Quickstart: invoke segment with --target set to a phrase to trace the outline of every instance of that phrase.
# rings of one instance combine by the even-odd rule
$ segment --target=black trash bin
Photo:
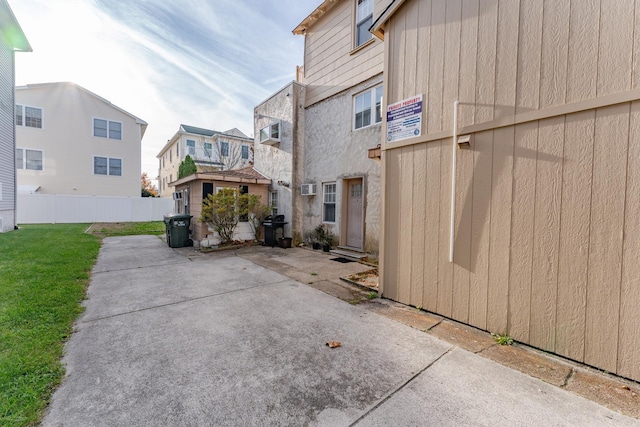
[[[276,215],[274,216],[268,215],[262,223],[265,233],[264,232],[265,238],[264,245],[273,247],[277,245],[278,241],[276,236],[278,228],[281,232],[281,237],[283,237],[284,231],[284,227],[288,222],[284,222],[284,215]]]
[[[168,246],[172,248],[186,247],[192,245],[192,241],[189,236],[190,221],[193,216],[186,214],[166,214],[164,217],[164,221],[166,229],[166,238]]]

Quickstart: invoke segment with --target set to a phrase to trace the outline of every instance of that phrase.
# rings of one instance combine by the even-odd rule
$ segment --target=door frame
[[[366,177],[363,175],[354,175],[356,176],[342,177],[342,184],[341,210],[340,229],[340,246],[347,246],[348,220],[348,210],[349,184],[355,180],[360,180],[362,184],[362,206],[361,215],[362,219],[361,224],[361,247],[354,249],[364,250],[365,240],[365,216],[367,200],[366,183]]]

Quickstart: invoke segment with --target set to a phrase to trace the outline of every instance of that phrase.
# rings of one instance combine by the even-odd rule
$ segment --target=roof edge
[[[0,0],[0,22],[2,29],[2,31],[9,42],[15,51],[26,52],[32,52],[33,50],[13,11],[6,0]]]
[[[291,31],[295,35],[304,35],[307,29],[312,25],[319,19],[336,5],[340,0],[325,0],[295,28]]]
[[[369,29],[370,32],[381,40],[384,40],[384,32],[385,26],[388,21],[392,15],[396,12],[401,5],[404,4],[405,0],[393,0],[387,7],[383,13],[378,17]]]

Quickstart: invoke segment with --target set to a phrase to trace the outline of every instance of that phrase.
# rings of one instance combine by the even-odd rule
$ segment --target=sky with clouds
[[[33,52],[16,54],[16,85],[70,81],[80,85],[144,120],[149,124],[142,142],[142,171],[155,178],[158,170],[157,153],[175,133],[181,123],[222,131],[236,127],[248,135],[253,135],[253,107],[295,78],[296,65],[303,65],[303,38],[292,34],[292,29],[320,4],[319,0],[8,0],[12,9],[33,48]]]

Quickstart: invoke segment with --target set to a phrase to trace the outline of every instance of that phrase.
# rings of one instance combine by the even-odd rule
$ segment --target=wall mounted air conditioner
[[[302,184],[301,187],[301,194],[304,196],[312,196],[316,195],[316,184]]]

